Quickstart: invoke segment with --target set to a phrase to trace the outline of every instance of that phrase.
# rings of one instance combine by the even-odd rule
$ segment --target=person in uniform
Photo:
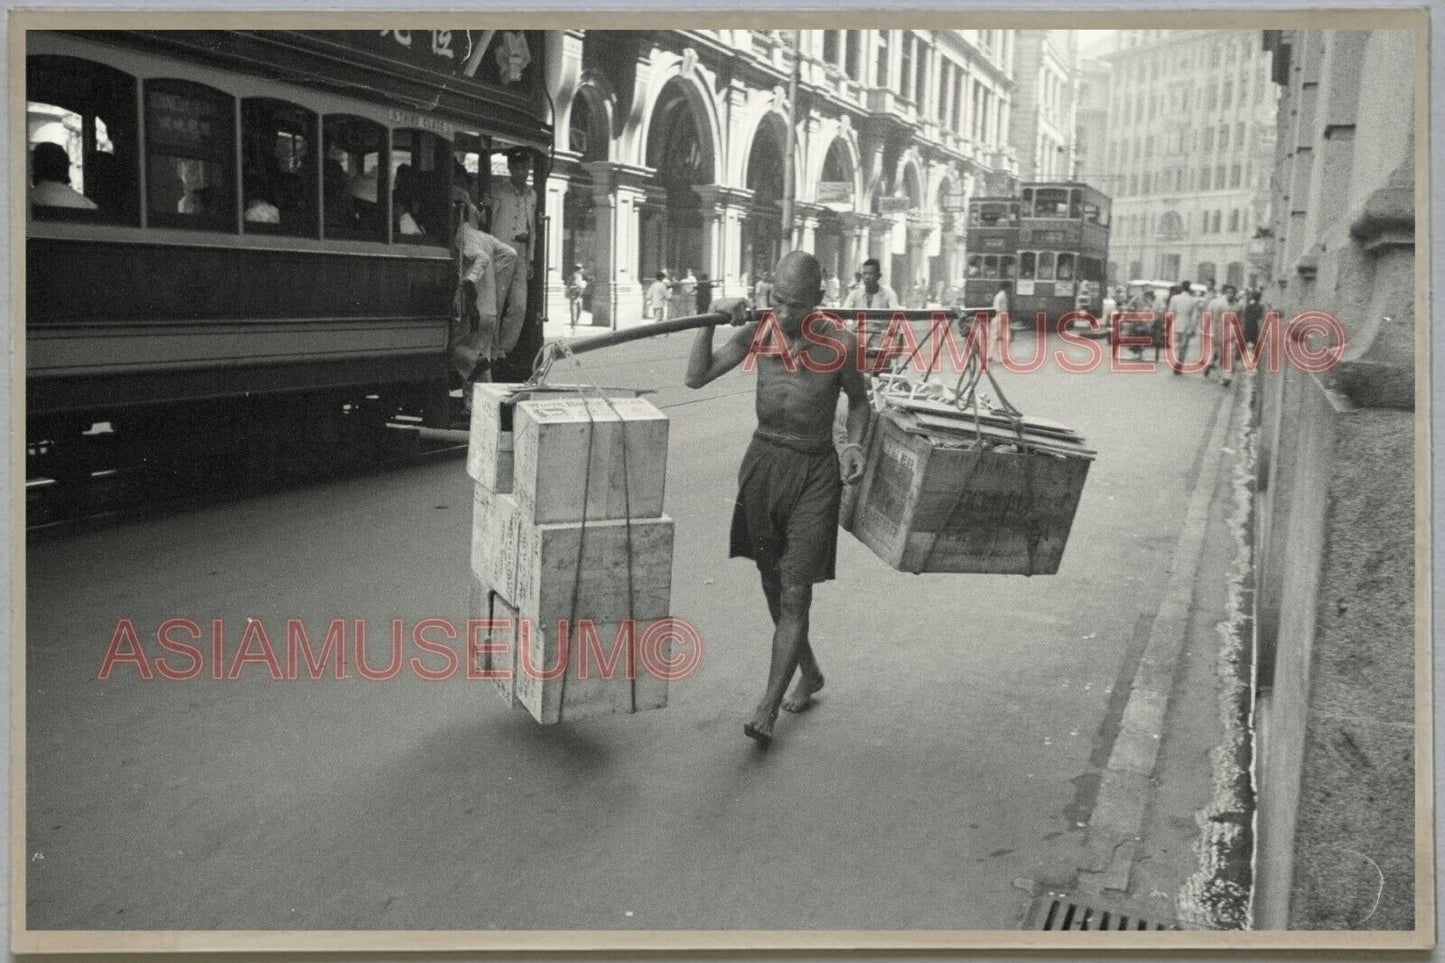
[[[513,248],[519,258],[525,260],[525,269],[518,268],[524,282],[531,279],[534,267],[537,195],[527,183],[532,161],[529,152],[523,149],[516,149],[508,153],[508,178],[493,188],[489,202],[491,211],[490,232],[496,239]],[[523,283],[520,310],[525,316],[527,291]]]
[[[865,464],[862,442],[870,411],[855,335],[844,325],[833,325],[816,312],[823,296],[821,268],[815,256],[798,250],[783,256],[776,268],[772,310],[757,321],[743,299],[719,299],[710,310],[730,315],[738,329],[720,349],[713,346],[714,325],[699,329],[687,366],[686,384],[699,389],[742,363],[752,350],[761,323],[785,341],[786,358],[770,352],[757,353],[756,430],[742,462],[731,530],[730,555],[755,560],[774,628],[766,691],[743,732],[764,747],[771,741],[778,711],[802,712],[825,682],[808,637],[814,583],[834,579],[841,485],[860,480]],[[840,391],[848,397],[847,440],[839,452],[834,446],[833,425]],[[829,341],[811,337],[803,322],[811,316],[829,326]],[[786,688],[799,669],[798,683],[785,700]]]

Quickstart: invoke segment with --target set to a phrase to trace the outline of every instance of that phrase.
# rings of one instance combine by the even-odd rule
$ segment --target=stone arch
[[[612,157],[613,105],[602,88],[585,77],[573,97],[567,116],[568,124],[566,147],[570,152],[578,154],[583,162],[606,160]]]
[[[742,185],[752,193],[742,238],[741,267],[754,278],[772,269],[783,248],[781,203],[784,197],[788,160],[785,156],[787,130],[785,118],[778,112],[770,110],[764,113],[755,126],[746,151],[739,154],[743,158]],[[793,171],[798,171],[796,149],[793,160]]]
[[[653,169],[639,213],[638,277],[650,277],[665,269],[676,273],[708,269],[704,239],[705,222],[700,187],[715,183],[718,153],[715,132],[708,120],[707,101],[693,74],[677,71],[659,86],[648,113],[642,144],[642,164]]]
[[[649,166],[657,136],[667,137],[667,133],[659,130],[659,126],[682,120],[681,104],[685,102],[700,147],[707,158],[704,168],[707,179],[699,183],[715,183],[719,175],[722,139],[720,120],[714,99],[696,71],[682,72],[682,57],[675,57],[660,71],[654,62],[649,95],[642,111],[642,120],[637,132],[635,149],[638,163]]]
[[[816,169],[812,171],[808,181],[814,188],[814,199],[816,200],[816,184],[822,181],[847,180],[852,183],[852,200],[855,210],[861,209],[863,191],[861,182],[862,171],[856,146],[840,132],[832,137],[826,149],[820,153]]]

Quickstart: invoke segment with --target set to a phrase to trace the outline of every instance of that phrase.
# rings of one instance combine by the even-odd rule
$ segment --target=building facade
[[[1269,182],[1275,147],[1276,88],[1269,80],[1269,60],[1253,33],[1238,31],[1121,31],[1116,49],[1102,56],[1111,66],[1108,102],[1106,163],[1113,199],[1111,275],[1123,279],[1149,279],[1257,286],[1266,282],[1270,272],[1268,245],[1256,235],[1270,223]]]
[[[1074,175],[1076,110],[1078,86],[1076,32],[1063,30],[1024,30],[1016,32],[1014,106],[1009,137],[1019,156],[1020,180],[1070,180]]]
[[[1005,31],[861,30],[798,32],[798,103],[789,106],[787,93],[794,64],[795,31],[746,30],[582,31],[562,31],[548,80],[556,112],[555,160],[546,190],[549,314],[565,317],[565,282],[572,265],[581,264],[592,279],[591,306],[594,324],[623,327],[642,321],[645,285],[658,273],[706,275],[715,295],[743,293],[789,247],[817,252],[825,268],[848,281],[866,257],[879,258],[888,282],[902,292],[959,283],[963,273],[964,203],[974,193],[1009,193],[1017,182],[1017,162],[1008,146],[1012,97],[1013,34]],[[784,236],[782,203],[789,166],[797,188],[791,236]],[[785,156],[790,113],[793,121],[792,154]]]
[[[1258,832],[1254,922],[1256,929],[1410,929],[1416,924],[1416,766],[1418,712],[1415,653],[1428,651],[1428,622],[1415,613],[1427,543],[1418,533],[1417,466],[1429,465],[1415,413],[1418,355],[1429,312],[1417,314],[1416,207],[1427,197],[1417,175],[1418,104],[1414,66],[1425,53],[1420,30],[1265,31],[1262,47],[1272,56],[1272,79],[1280,91],[1271,247],[1274,277],[1265,298],[1287,320],[1303,312],[1326,312],[1341,324],[1345,350],[1340,365],[1316,374],[1288,364],[1259,378],[1253,591],[1258,680]]]
[[[1074,179],[1087,183],[1112,196],[1115,192],[1116,181],[1108,166],[1108,112],[1111,68],[1107,62],[1096,58],[1080,56],[1078,63],[1078,85],[1076,101],[1074,144]]]

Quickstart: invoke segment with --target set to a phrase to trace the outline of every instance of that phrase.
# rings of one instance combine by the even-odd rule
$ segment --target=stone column
[[[597,161],[583,165],[593,178],[593,202],[597,227],[594,254],[597,276],[594,283],[593,312],[595,324],[606,324],[614,329],[631,326],[641,322],[643,317],[642,288],[637,274],[638,252],[638,210],[644,196],[644,185],[651,176],[651,169],[617,162]]]
[[[753,192],[722,185],[706,185],[693,188],[701,200],[705,227],[704,250],[704,266],[713,280],[714,297],[743,295],[739,278],[742,240],[742,227]]]
[[[547,219],[546,250],[547,275],[544,281],[546,316],[553,320],[570,318],[565,289],[572,265],[563,263],[564,217],[565,198],[571,182],[571,170],[575,168],[576,156],[566,157],[562,151],[556,151],[556,162],[546,182],[545,210]]]

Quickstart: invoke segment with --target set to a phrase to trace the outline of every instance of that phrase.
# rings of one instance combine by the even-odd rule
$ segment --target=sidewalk
[[[1185,929],[1243,929],[1249,926],[1254,795],[1249,771],[1252,740],[1249,725],[1251,658],[1247,591],[1249,564],[1247,529],[1252,450],[1249,443],[1249,381],[1239,379],[1220,408],[1209,439],[1196,462],[1195,491],[1180,493],[1185,525],[1170,575],[1170,587],[1152,623],[1138,625],[1132,645],[1140,651],[1137,674],[1118,689],[1128,694],[1118,733],[1098,780],[1097,793],[1074,885],[1077,901],[1104,909],[1123,907],[1154,921],[1175,923]]]

